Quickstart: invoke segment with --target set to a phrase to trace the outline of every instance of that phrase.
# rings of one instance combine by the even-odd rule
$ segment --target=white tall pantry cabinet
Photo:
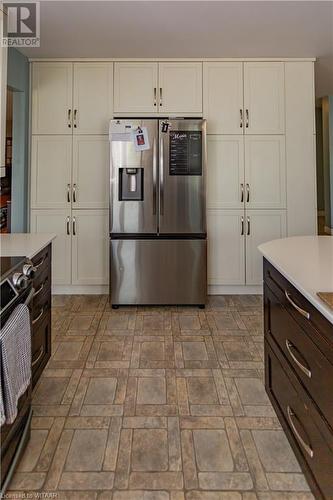
[[[284,236],[316,233],[314,94],[314,61],[310,59],[252,60],[196,60],[97,61],[37,61],[32,63],[31,172],[31,231],[54,232],[58,235],[54,243],[53,282],[59,290],[89,292],[105,291],[108,279],[109,150],[108,129],[109,121],[113,116],[150,117],[169,116],[202,117],[207,119],[207,159],[208,293],[237,293],[259,291],[262,280],[262,260],[257,250],[259,243]]]
[[[314,77],[312,61],[271,61],[217,62],[203,63],[203,115],[207,120],[208,179],[207,184],[208,258],[208,284],[210,293],[239,292],[244,285],[257,286],[262,284],[262,259],[257,249],[258,245],[272,239],[301,234],[316,234],[316,224],[314,125]]]
[[[108,272],[109,164],[108,124],[113,112],[113,63],[70,63],[36,62],[32,68],[32,128],[31,151],[31,231],[57,233],[53,246],[53,285],[74,286],[107,285],[109,279]]]

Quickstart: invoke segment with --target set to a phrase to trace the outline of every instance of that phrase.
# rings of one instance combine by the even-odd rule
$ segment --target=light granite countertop
[[[13,233],[9,234],[2,234],[0,237],[0,256],[24,256],[31,259],[45,247],[56,238],[56,234],[50,233]]]
[[[318,292],[333,292],[333,236],[299,236],[270,241],[259,246],[259,250],[268,261],[293,285],[308,299],[311,304],[315,307],[333,324],[333,310],[322,300],[317,295]]]

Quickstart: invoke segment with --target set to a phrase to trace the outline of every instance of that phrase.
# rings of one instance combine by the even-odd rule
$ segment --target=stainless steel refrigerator
[[[141,119],[111,120],[110,127],[111,162],[110,177],[110,288],[112,306],[137,304],[144,305],[205,305],[207,284],[205,180],[206,176],[206,122],[201,119],[177,119],[173,120]],[[138,131],[145,135],[147,149],[138,151],[134,140]]]

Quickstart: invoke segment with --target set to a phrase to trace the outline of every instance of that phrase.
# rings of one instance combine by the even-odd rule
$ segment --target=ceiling
[[[316,70],[316,96],[333,94],[333,1],[160,1],[53,1],[43,0],[41,4],[41,47],[21,51],[31,57],[77,57],[96,58],[117,57],[122,58],[175,57],[317,57]]]

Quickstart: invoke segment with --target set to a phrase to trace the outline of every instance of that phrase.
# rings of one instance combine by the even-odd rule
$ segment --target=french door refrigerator
[[[206,122],[201,119],[158,120],[154,119],[117,119],[110,122],[111,165],[110,174],[110,288],[112,306],[127,305],[205,305],[207,282],[205,181],[206,173]],[[147,149],[138,151],[133,139],[138,131],[145,135]]]

